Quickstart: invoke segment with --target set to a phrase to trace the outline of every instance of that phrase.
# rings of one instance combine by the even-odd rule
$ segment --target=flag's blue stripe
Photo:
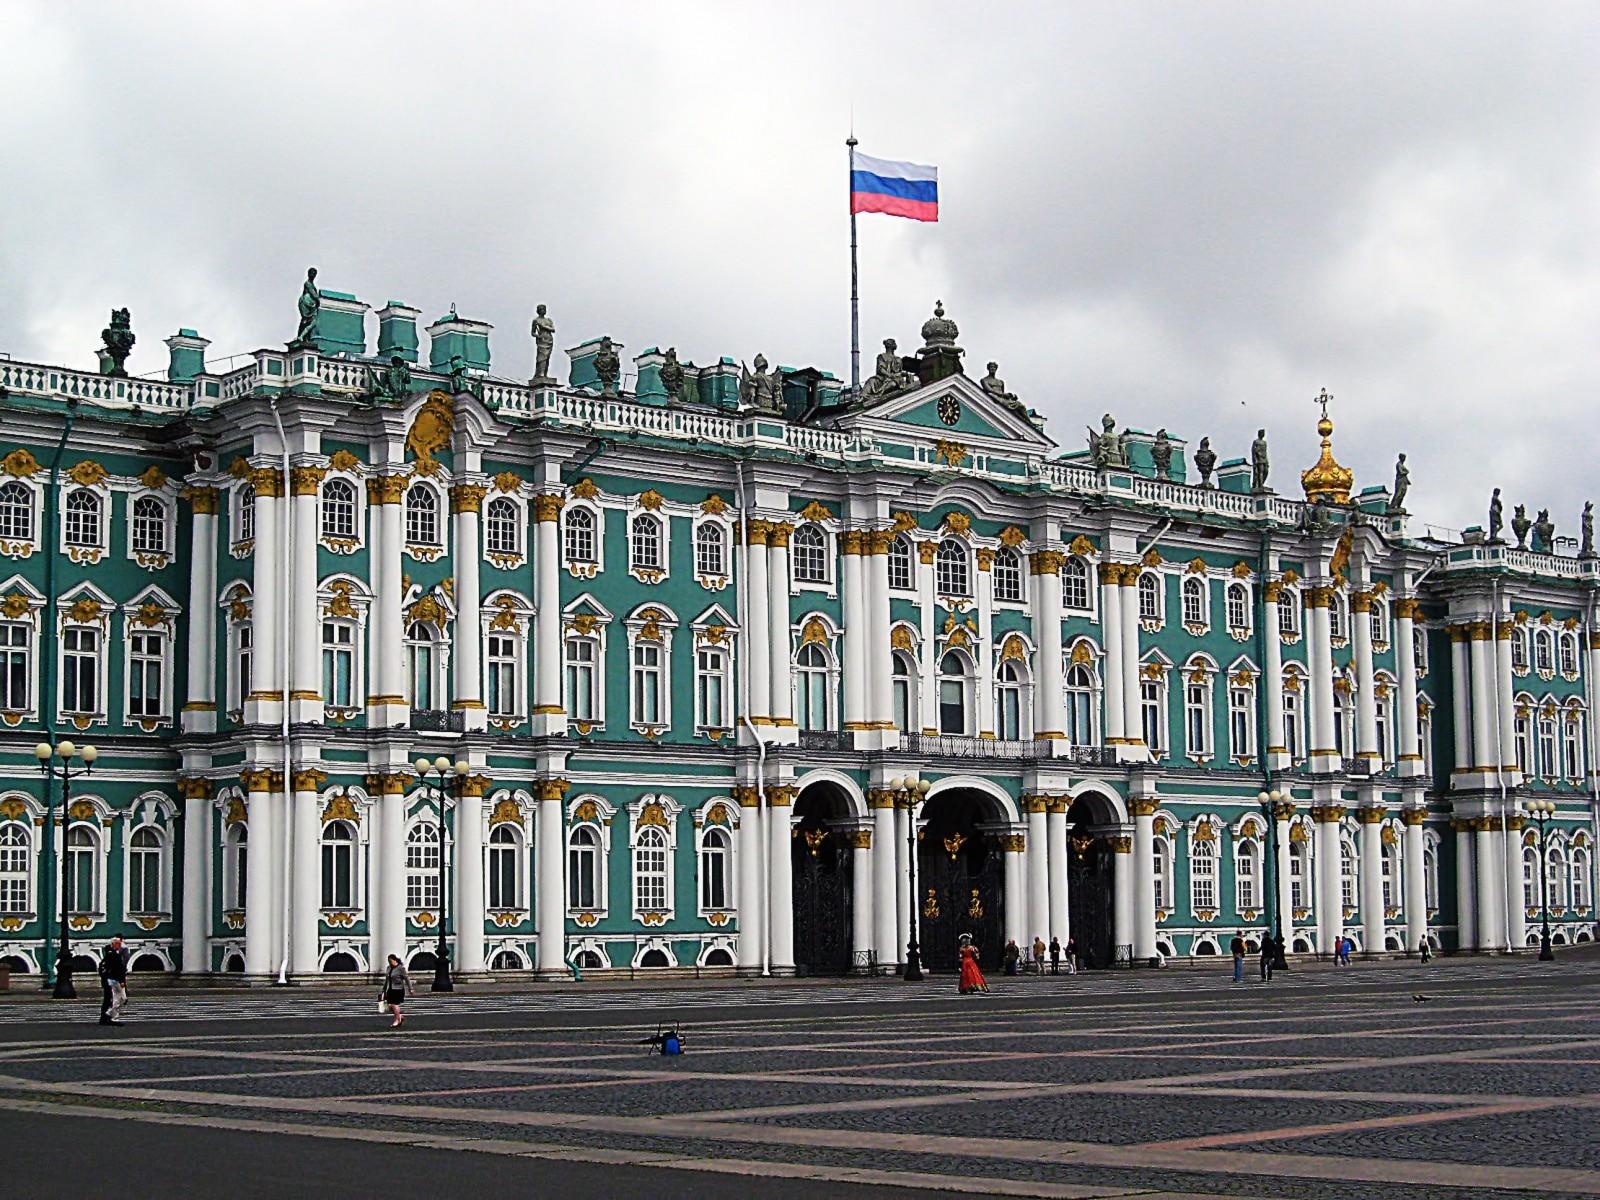
[[[857,170],[852,172],[852,192],[894,196],[922,202],[937,203],[937,181],[918,181],[884,177],[864,171]]]

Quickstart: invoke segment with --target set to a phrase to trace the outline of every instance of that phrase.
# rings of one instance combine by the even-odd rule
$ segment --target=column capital
[[[366,481],[367,498],[370,505],[383,505],[400,504],[403,500],[407,482],[407,476],[396,474],[370,476]]]
[[[1153,817],[1159,809],[1159,799],[1155,797],[1135,797],[1132,801],[1133,812],[1136,817]]]
[[[1001,850],[1008,853],[1024,853],[1026,848],[1026,835],[1022,833],[1009,833],[999,835],[998,840]]]
[[[975,552],[978,570],[986,573],[992,569],[997,553],[993,548],[979,546]]]
[[[1314,805],[1310,811],[1314,821],[1320,824],[1336,824],[1342,820],[1346,812],[1344,806],[1336,804],[1328,805]]]
[[[846,556],[859,556],[864,552],[863,547],[865,539],[871,535],[861,530],[851,529],[841,532],[838,537],[839,549],[840,554]]]
[[[292,791],[317,793],[326,782],[328,777],[325,772],[312,768],[296,770],[292,775]]]
[[[1522,814],[1507,814],[1504,818],[1504,823],[1505,829],[1509,832],[1514,832],[1522,830],[1526,824],[1527,819]]]
[[[1415,598],[1406,597],[1395,599],[1393,606],[1393,614],[1396,619],[1406,619],[1415,620],[1421,616],[1421,601]]]
[[[1274,803],[1272,807],[1272,814],[1275,821],[1288,821],[1295,815],[1296,809],[1294,802],[1285,800]]]
[[[1334,588],[1327,586],[1317,586],[1305,588],[1302,594],[1304,607],[1309,609],[1326,608],[1330,606],[1334,592]]]
[[[396,772],[375,772],[365,775],[364,783],[369,795],[404,795],[410,776]]]
[[[220,492],[217,488],[209,486],[185,486],[180,493],[181,498],[189,502],[195,515],[215,515],[219,509]]]
[[[848,845],[854,849],[870,849],[872,845],[872,831],[868,829],[859,829],[846,832],[845,837]]]
[[[297,466],[290,469],[290,491],[293,496],[316,496],[327,472],[325,468],[314,466]]]
[[[270,791],[272,787],[272,774],[269,770],[262,768],[245,768],[239,772],[240,783],[248,793],[258,793]]]
[[[936,556],[938,544],[936,540],[927,539],[916,541],[919,559],[922,565],[933,565]]]
[[[1113,851],[1118,854],[1130,854],[1132,850],[1132,836],[1124,834],[1118,834],[1112,836],[1109,840]]]
[[[1489,640],[1491,635],[1491,626],[1489,622],[1483,621],[1474,621],[1468,623],[1466,627],[1468,639],[1475,642]]]
[[[787,548],[795,526],[785,522],[771,522],[768,528],[768,545],[773,548]]]
[[[457,784],[459,794],[463,797],[472,798],[481,798],[487,795],[492,785],[492,780],[485,775],[470,774],[459,778]]]
[[[870,809],[889,809],[894,807],[895,793],[891,788],[869,788],[867,794],[867,804]]]
[[[1373,609],[1377,598],[1375,591],[1357,590],[1350,596],[1350,606],[1352,613],[1370,613]]]
[[[746,534],[748,544],[765,546],[769,544],[772,523],[764,519],[758,518],[752,518],[746,522]]]
[[[283,496],[284,481],[282,470],[276,467],[256,467],[250,469],[246,477],[258,498],[274,498]]]
[[[863,535],[863,553],[870,555],[887,555],[896,535],[896,530],[890,529],[865,531]]]
[[[1066,796],[1053,796],[1048,798],[1047,813],[1055,815],[1065,815],[1068,810],[1070,802]]]
[[[535,496],[533,502],[535,523],[556,522],[566,501],[564,497],[556,494],[541,494]]]
[[[1030,570],[1033,575],[1058,575],[1063,564],[1065,556],[1061,551],[1048,549],[1034,551],[1030,556]]]
[[[454,514],[471,513],[475,514],[481,511],[482,503],[488,492],[488,488],[482,484],[459,483],[451,486],[449,490],[450,511]]]
[[[1380,824],[1385,818],[1387,814],[1386,809],[1381,806],[1362,806],[1357,811],[1357,817],[1359,824],[1370,825]]]
[[[1043,794],[1031,793],[1024,793],[1020,798],[1020,805],[1025,813],[1043,813],[1048,811],[1049,797]]]
[[[211,780],[198,776],[183,776],[178,778],[177,785],[180,796],[185,799],[209,800],[211,796],[212,790]]]
[[[788,785],[767,786],[766,793],[769,808],[791,807],[798,789]]]
[[[1421,826],[1425,821],[1427,814],[1427,810],[1423,808],[1405,808],[1400,811],[1400,816],[1404,825],[1408,827]]]
[[[537,800],[559,802],[563,800],[570,786],[570,781],[562,777],[553,777],[535,781],[535,792]]]

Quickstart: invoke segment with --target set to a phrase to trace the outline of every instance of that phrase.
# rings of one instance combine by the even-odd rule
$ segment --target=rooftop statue
[[[917,376],[905,370],[902,358],[898,355],[896,339],[888,338],[883,341],[884,350],[876,356],[874,374],[862,384],[862,396],[869,398],[879,398],[918,385],[920,381]]]
[[[1158,430],[1151,448],[1151,453],[1156,469],[1158,479],[1165,481],[1170,479],[1170,470],[1173,454],[1173,448],[1167,430],[1163,427]]]
[[[1581,518],[1581,536],[1580,557],[1591,558],[1595,557],[1594,538],[1594,501],[1586,501]]]
[[[1251,469],[1252,491],[1258,493],[1265,492],[1270,465],[1267,442],[1264,428],[1258,430],[1258,434],[1251,447]]]
[[[666,351],[659,373],[660,380],[669,400],[681,400],[684,383],[684,373],[678,359],[675,347],[669,347]]]
[[[129,308],[112,309],[109,326],[101,332],[104,346],[103,357],[112,364],[103,373],[116,377],[126,377],[125,362],[137,340],[131,329],[131,317]]]
[[[1028,415],[1026,406],[1020,402],[1015,394],[1006,391],[1004,381],[997,377],[998,363],[991,360],[987,365],[987,374],[979,380],[980,388],[987,394],[997,399],[1014,413],[1026,419]]]
[[[1389,512],[1394,513],[1404,512],[1404,502],[1410,486],[1410,472],[1406,464],[1406,455],[1402,452],[1398,456],[1395,472],[1394,483],[1389,506]]]
[[[1092,460],[1097,468],[1127,468],[1128,462],[1125,431],[1121,436],[1115,432],[1115,418],[1107,412],[1102,419],[1102,432],[1097,434],[1090,428],[1088,432],[1089,448]]]
[[[1517,549],[1524,549],[1528,532],[1532,525],[1532,521],[1527,517],[1525,505],[1519,504],[1515,507],[1511,527],[1516,540]]]
[[[449,375],[451,394],[469,394],[482,399],[482,382],[468,374],[466,365],[461,355],[451,355]]]
[[[404,400],[411,392],[411,373],[404,358],[397,354],[391,356],[389,363],[381,372],[369,368],[367,374],[371,398],[376,401]]]
[[[1550,518],[1548,509],[1541,509],[1533,526],[1534,538],[1534,550],[1549,554],[1554,553],[1555,530],[1555,524]]]
[[[1489,530],[1488,537],[1490,541],[1499,541],[1503,523],[1503,503],[1501,499],[1501,489],[1496,486],[1493,491],[1489,507],[1488,520]]]
[[[1210,477],[1216,466],[1217,456],[1210,446],[1209,437],[1202,437],[1198,448],[1193,456],[1195,465],[1200,474],[1200,487],[1209,488],[1214,486]]]
[[[553,320],[548,317],[545,303],[539,303],[536,307],[536,314],[532,321],[530,331],[535,341],[536,357],[534,380],[540,382],[550,382],[549,367],[554,342],[555,328]]]
[[[593,367],[602,387],[602,396],[613,397],[618,396],[617,385],[620,374],[620,359],[609,336],[603,336],[599,347],[593,359]]]
[[[754,371],[749,371],[741,361],[740,402],[763,412],[778,412],[781,406],[779,402],[779,378],[776,373],[767,373],[768,362],[763,354],[757,353],[754,360]]]
[[[317,272],[316,267],[309,267],[298,303],[299,321],[295,337],[287,348],[291,350],[314,348],[314,330],[316,319],[321,307],[321,294],[315,283]]]

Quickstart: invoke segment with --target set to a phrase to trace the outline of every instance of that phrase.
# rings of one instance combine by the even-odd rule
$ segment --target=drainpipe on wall
[[[297,599],[291,584],[294,527],[292,490],[290,486],[290,452],[275,396],[270,396],[268,402],[280,442],[284,492],[281,504],[280,547],[282,598],[280,625],[280,681],[282,688],[280,701],[283,774],[282,810],[284,833],[281,844],[283,852],[282,953],[277,981],[278,986],[288,984],[292,913],[291,908],[292,871],[294,844],[292,762],[290,737],[291,653],[290,641],[294,627],[292,618]]]
[[[58,551],[57,517],[60,464],[78,413],[78,399],[68,398],[62,433],[51,462],[44,521],[39,535],[45,547],[44,602],[40,625],[40,646],[43,670],[38,702],[47,743],[55,745],[55,670],[58,646],[55,636],[55,568]],[[41,960],[42,987],[47,990],[54,987],[55,971],[51,956],[52,934],[51,923],[55,907],[56,861],[53,812],[55,774],[49,773],[44,779],[46,815],[45,831],[41,839],[41,872],[44,894],[40,915],[42,938]],[[65,836],[65,816],[63,812],[63,843]],[[44,648],[48,636],[49,651]]]
[[[1498,580],[1491,584],[1492,607],[1491,620],[1491,643],[1493,650],[1493,663],[1496,765],[1496,774],[1501,803],[1500,807],[1502,822],[1509,813],[1504,764],[1505,755],[1502,734],[1500,655],[1498,651],[1498,631],[1499,621]],[[1506,912],[1501,915],[1506,922],[1506,949],[1509,953],[1517,948],[1511,945],[1509,913],[1511,903],[1522,904],[1522,897],[1505,895]],[[1514,853],[1520,860],[1521,852],[1520,841],[1514,848],[1508,835],[1505,839],[1505,854],[1509,857]],[[1504,878],[1509,872],[1502,867],[1501,891],[1507,890]]]
[[[754,810],[758,833],[756,841],[762,853],[769,853],[763,833],[761,816],[766,806],[765,779],[766,746],[761,730],[749,719],[751,699],[750,689],[749,644],[746,622],[749,609],[748,581],[749,543],[749,523],[744,476],[745,463],[742,458],[736,466],[736,499],[740,512],[740,547],[742,554],[738,577],[739,612],[737,618],[740,672],[744,695],[740,713],[740,721],[750,733],[756,745],[758,758],[758,806]],[[770,975],[770,936],[771,906],[770,897],[761,906],[764,925],[762,975]]]

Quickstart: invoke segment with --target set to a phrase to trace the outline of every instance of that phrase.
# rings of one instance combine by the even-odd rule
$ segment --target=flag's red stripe
[[[938,202],[919,201],[908,198],[857,192],[851,194],[851,212],[875,212],[935,223],[938,219]]]

